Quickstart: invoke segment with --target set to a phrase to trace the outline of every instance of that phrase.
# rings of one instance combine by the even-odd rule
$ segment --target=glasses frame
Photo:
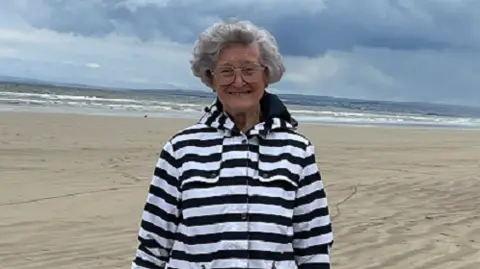
[[[264,71],[266,68],[266,66],[262,64],[256,63],[248,63],[250,64],[245,64],[239,67],[227,66],[220,67],[210,71],[213,77],[214,76],[220,77],[220,81],[222,78],[229,81],[229,82],[220,83],[220,86],[227,86],[232,84],[235,80],[237,75],[237,71],[240,71],[240,76],[244,82],[248,83],[252,83],[257,82],[256,80],[252,80],[244,77],[243,71],[246,66],[250,67],[251,66],[255,66],[254,70],[255,72],[260,71]],[[231,78],[221,77],[221,75],[218,75],[217,73],[219,69],[229,69],[233,70],[233,75]]]

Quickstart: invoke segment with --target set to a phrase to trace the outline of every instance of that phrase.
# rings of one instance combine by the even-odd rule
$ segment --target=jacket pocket
[[[296,181],[289,178],[288,176],[276,174],[269,172],[260,172],[260,174],[259,179],[263,182],[268,182],[283,181],[287,183],[288,183],[294,187],[297,187],[298,185]]]
[[[295,191],[298,187],[298,183],[296,179],[292,179],[292,178],[286,175],[281,174],[274,171],[259,171],[258,179],[261,183],[267,187],[275,187],[280,188],[287,192],[291,191]]]
[[[212,203],[211,197],[218,195],[218,183],[220,179],[220,162],[217,166],[211,165],[205,170],[200,169],[192,170],[183,173],[180,178],[181,202],[181,210],[183,219],[188,219],[207,215],[208,206]]]
[[[219,169],[215,170],[205,171],[198,170],[191,174],[193,175],[185,175],[185,176],[181,178],[181,184],[180,186],[182,190],[185,189],[189,189],[187,185],[195,184],[200,185],[209,186],[209,184],[214,184],[218,182],[219,178]]]

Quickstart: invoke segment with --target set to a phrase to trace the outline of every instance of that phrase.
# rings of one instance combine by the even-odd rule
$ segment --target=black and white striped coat
[[[331,267],[329,253],[333,240],[333,236],[325,191],[315,159],[314,148],[308,139],[296,132],[296,123],[276,95],[266,93],[261,101],[264,120],[246,133],[237,131],[232,121],[222,112],[221,103],[217,102],[205,110],[206,114],[198,123],[179,132],[166,143],[157,162],[144,209],[138,237],[140,242],[131,269],[156,268],[196,269],[231,268],[323,269]]]

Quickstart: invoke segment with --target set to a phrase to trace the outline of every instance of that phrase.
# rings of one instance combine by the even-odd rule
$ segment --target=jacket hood
[[[251,128],[246,134],[249,135],[259,135],[264,136],[270,132],[280,130],[295,130],[299,123],[293,118],[284,104],[277,95],[269,93],[266,90],[260,101],[261,111],[261,118],[260,122]],[[223,106],[219,99],[217,98],[212,105],[205,107],[205,113],[198,123],[204,124],[211,127],[228,132],[229,134],[240,133],[240,131],[236,128],[234,123],[226,112],[223,111]]]

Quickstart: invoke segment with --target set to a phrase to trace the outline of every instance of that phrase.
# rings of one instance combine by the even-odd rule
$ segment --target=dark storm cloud
[[[236,1],[202,1],[198,0],[154,1],[77,0],[45,1],[26,5],[21,8],[24,19],[34,26],[40,28],[48,28],[59,32],[101,37],[114,32],[130,33],[145,42],[153,39],[160,34],[178,42],[192,42],[203,29],[208,26],[217,18],[235,17],[251,20],[262,25],[274,33],[285,55],[315,56],[330,50],[339,50],[348,51],[357,46],[397,50],[448,49],[478,49],[480,45],[480,29],[475,27],[480,13],[480,1],[458,0],[433,2],[429,1],[416,1],[407,6],[398,0],[385,0],[379,1],[369,0],[303,1],[305,2],[291,1],[278,2],[272,1],[246,1],[240,4]],[[312,8],[305,7],[306,2]]]
[[[359,98],[405,101],[423,101],[478,105],[480,101],[480,75],[480,0],[417,1],[383,0],[209,0],[4,0],[0,6],[0,63],[5,69],[23,75],[35,65],[43,77],[70,78],[74,73],[63,64],[73,62],[84,69],[87,63],[97,63],[102,67],[88,70],[75,78],[96,83],[136,83],[132,79],[157,87],[159,83],[174,83],[196,88],[200,83],[191,76],[188,61],[192,43],[201,31],[221,18],[235,17],[254,21],[272,31],[277,39],[282,53],[287,56],[308,56],[312,58],[285,57],[288,72],[276,88],[280,91]],[[139,42],[130,42],[132,38],[122,39],[111,38],[110,34],[138,37]],[[149,43],[166,38],[188,45],[182,46],[168,42]],[[20,59],[15,70],[7,60],[11,58]],[[32,30],[28,25],[40,29],[50,29],[56,32]],[[82,37],[100,37],[95,39]]]

